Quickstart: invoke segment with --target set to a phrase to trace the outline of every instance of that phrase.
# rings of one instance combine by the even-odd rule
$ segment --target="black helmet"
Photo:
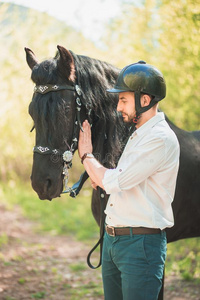
[[[161,72],[153,66],[148,64],[143,61],[139,61],[139,62],[129,65],[125,67],[121,70],[119,74],[115,85],[113,89],[107,90],[109,92],[113,93],[117,93],[131,91],[135,93],[136,107],[136,112],[141,113],[152,107],[157,102],[165,98],[166,94],[166,86],[164,78]],[[141,93],[146,94],[153,96],[150,105],[147,107],[141,107],[140,103],[140,99]]]

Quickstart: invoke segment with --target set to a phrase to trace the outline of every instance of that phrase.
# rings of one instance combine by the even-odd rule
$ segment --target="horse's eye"
[[[35,129],[35,125],[34,124],[30,131],[31,132]]]

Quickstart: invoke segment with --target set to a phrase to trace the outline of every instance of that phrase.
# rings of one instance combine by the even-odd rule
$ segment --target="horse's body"
[[[98,158],[107,168],[112,168],[116,166],[119,156],[123,149],[125,139],[121,139],[128,136],[129,131],[123,124],[121,116],[116,111],[117,99],[115,95],[106,93],[106,89],[112,87],[120,70],[106,63],[86,57],[73,54],[62,47],[58,47],[58,54],[54,59],[45,61],[39,64],[32,50],[26,49],[27,57],[27,62],[32,70],[32,79],[36,85],[59,84],[66,84],[70,85],[79,84],[82,90],[82,95],[81,99],[83,106],[81,113],[81,122],[88,117],[91,119],[92,127],[92,134],[94,149],[94,153],[98,154]],[[167,230],[167,237],[169,243],[180,239],[200,236],[200,226],[199,226],[200,214],[200,132],[187,132],[178,128],[167,119],[168,123],[177,135],[181,147],[180,167],[178,175],[176,191],[173,206],[175,221],[175,226]],[[75,113],[75,107],[74,92],[67,90],[63,90],[41,95],[35,92],[29,110],[34,122],[36,130],[36,145],[52,148],[57,148],[63,152],[69,149],[72,142]],[[63,186],[63,177],[62,172],[63,164],[62,160],[52,161],[51,156],[34,153],[33,167],[32,172],[32,186],[38,194],[41,199],[51,199],[60,196]],[[92,200],[92,212],[99,225],[100,219],[100,197],[99,192],[94,190]],[[161,295],[159,299],[163,299]]]

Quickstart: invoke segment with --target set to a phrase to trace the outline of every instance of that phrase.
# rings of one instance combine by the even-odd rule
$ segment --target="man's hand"
[[[83,133],[80,129],[79,140],[78,147],[79,157],[82,158],[85,153],[92,153],[93,150],[91,138],[91,128],[89,123],[86,119],[82,124],[84,132],[83,130]]]
[[[92,182],[92,187],[96,190],[97,186],[102,187],[100,188],[104,189],[102,182],[105,172],[107,169],[100,164],[95,158],[91,158],[93,159],[85,159],[83,163],[86,170]],[[83,133],[80,129],[78,147],[79,157],[82,158],[85,153],[92,153],[93,150],[91,138],[91,128],[89,123],[87,120],[83,122]]]

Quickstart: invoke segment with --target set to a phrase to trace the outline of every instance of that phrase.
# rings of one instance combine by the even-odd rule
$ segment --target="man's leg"
[[[118,239],[118,237],[112,237],[105,233],[103,245],[102,262],[102,274],[104,290],[104,294],[105,300],[123,300],[121,284],[121,274],[120,272],[113,261],[112,255]]]
[[[121,236],[116,245],[117,245],[114,252],[114,262],[120,271],[121,272],[122,286],[123,300],[157,300],[158,295],[162,284],[162,277],[163,273],[166,254],[166,238],[165,233],[160,233],[162,234],[145,235],[125,236]]]

